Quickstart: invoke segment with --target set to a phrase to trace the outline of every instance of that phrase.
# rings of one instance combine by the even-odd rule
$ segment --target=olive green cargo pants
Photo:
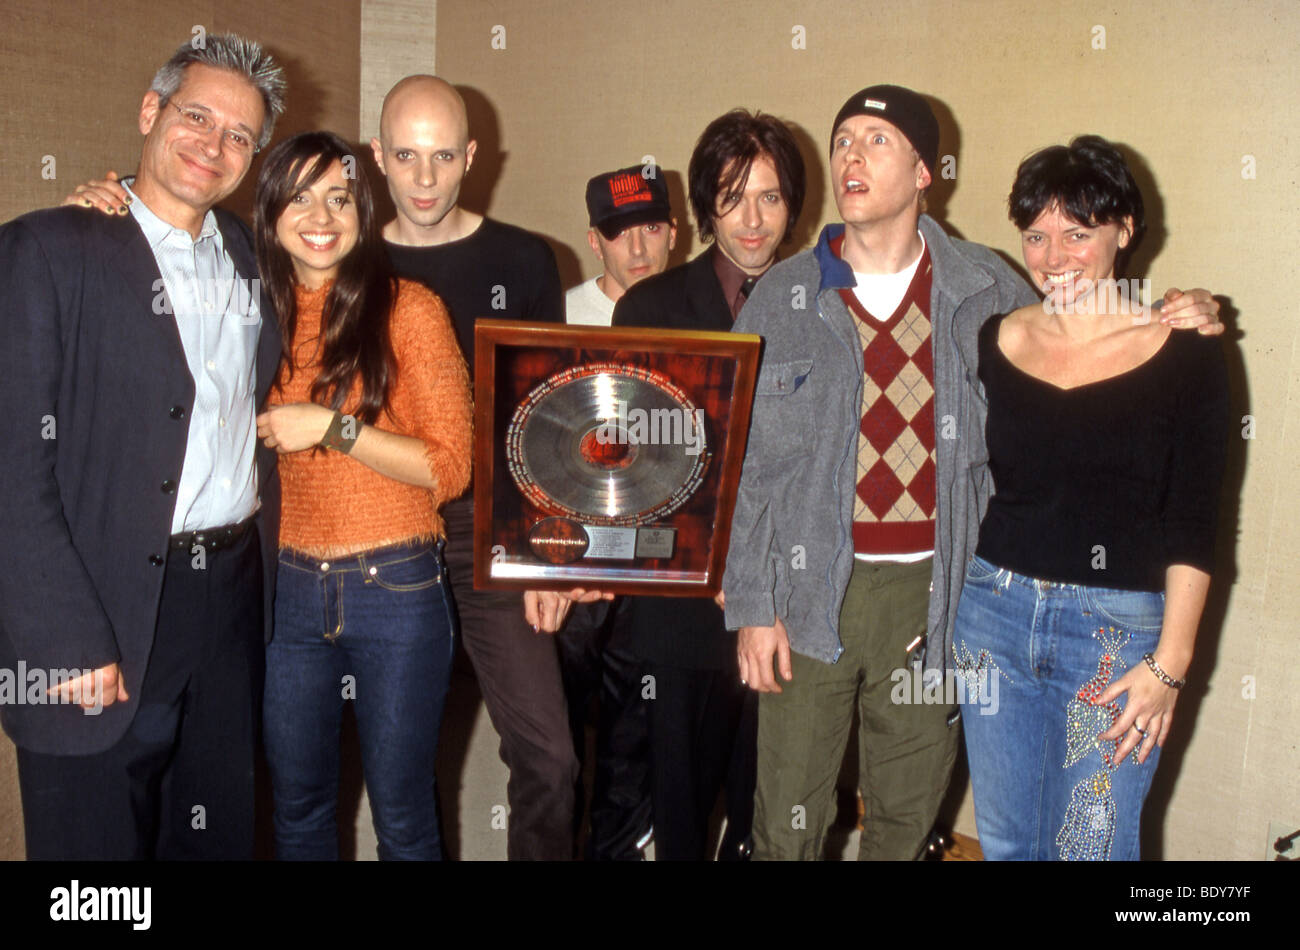
[[[855,707],[859,715],[859,785],[866,808],[858,856],[860,860],[910,860],[920,858],[951,776],[959,737],[956,709],[938,689],[923,692],[908,660],[908,644],[925,634],[932,559],[914,563],[856,561],[841,613],[839,634],[845,652],[831,665],[792,652],[793,681],[777,679],[784,692],[760,696],[754,860],[821,860],[834,809],[835,784],[841,768]]]

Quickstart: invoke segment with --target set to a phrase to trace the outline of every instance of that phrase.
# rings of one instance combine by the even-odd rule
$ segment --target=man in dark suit
[[[734,633],[727,632],[719,605],[697,598],[627,597],[613,642],[642,659],[646,675],[653,677],[654,697],[649,703],[653,815],[656,860],[706,858],[707,824],[721,786],[727,786],[727,827],[718,855],[723,861],[748,857],[755,781],[757,703],[740,680]],[[692,261],[632,286],[615,307],[613,325],[728,331],[756,280],[775,262],[778,246],[791,236],[805,195],[805,168],[790,130],[774,117],[734,110],[711,122],[697,142],[688,169],[690,199],[701,238],[714,244]]]
[[[274,319],[260,304],[251,234],[237,218],[212,208],[237,187],[283,108],[283,72],[258,45],[232,36],[208,36],[200,49],[187,43],[155,75],[137,119],[144,141],[129,212],[113,219],[67,207],[28,214],[0,228],[0,317],[6,330],[0,352],[0,398],[16,424],[0,463],[0,670],[21,670],[41,686],[0,707],[4,728],[16,743],[29,859],[251,858],[254,760],[278,510],[274,454],[257,444],[254,415],[274,376],[282,347]]]

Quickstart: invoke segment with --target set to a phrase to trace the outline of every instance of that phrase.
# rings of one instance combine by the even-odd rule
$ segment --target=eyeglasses
[[[203,135],[218,129],[211,116],[205,112],[192,107],[183,107],[168,99],[168,103],[180,113],[182,123],[188,128]],[[234,129],[227,128],[221,131],[222,139],[236,154],[247,157],[257,153],[260,149],[247,134]]]

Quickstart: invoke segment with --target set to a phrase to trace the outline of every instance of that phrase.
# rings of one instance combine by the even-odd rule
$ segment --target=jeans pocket
[[[442,575],[442,566],[434,550],[426,548],[401,557],[390,558],[372,563],[366,560],[363,569],[365,580],[372,581],[383,589],[396,592],[410,592],[426,590],[439,583]]]
[[[978,585],[982,584],[991,585],[1002,574],[1004,569],[998,567],[975,555],[971,555],[965,570],[965,583]]]
[[[1162,629],[1165,603],[1165,595],[1161,593],[1090,588],[1086,591],[1092,612],[1107,623],[1129,632],[1159,633]]]

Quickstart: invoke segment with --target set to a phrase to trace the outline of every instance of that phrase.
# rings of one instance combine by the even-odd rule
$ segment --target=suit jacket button
[[[168,479],[163,481],[160,487],[161,491],[165,494],[173,494],[176,489],[176,481]]]
[[[175,405],[170,408],[169,413],[170,417],[174,420],[183,420],[185,416],[185,408],[180,405]]]
[[[149,556],[149,562],[155,566],[161,566],[165,563],[165,559],[161,556],[157,554],[153,554]]]

